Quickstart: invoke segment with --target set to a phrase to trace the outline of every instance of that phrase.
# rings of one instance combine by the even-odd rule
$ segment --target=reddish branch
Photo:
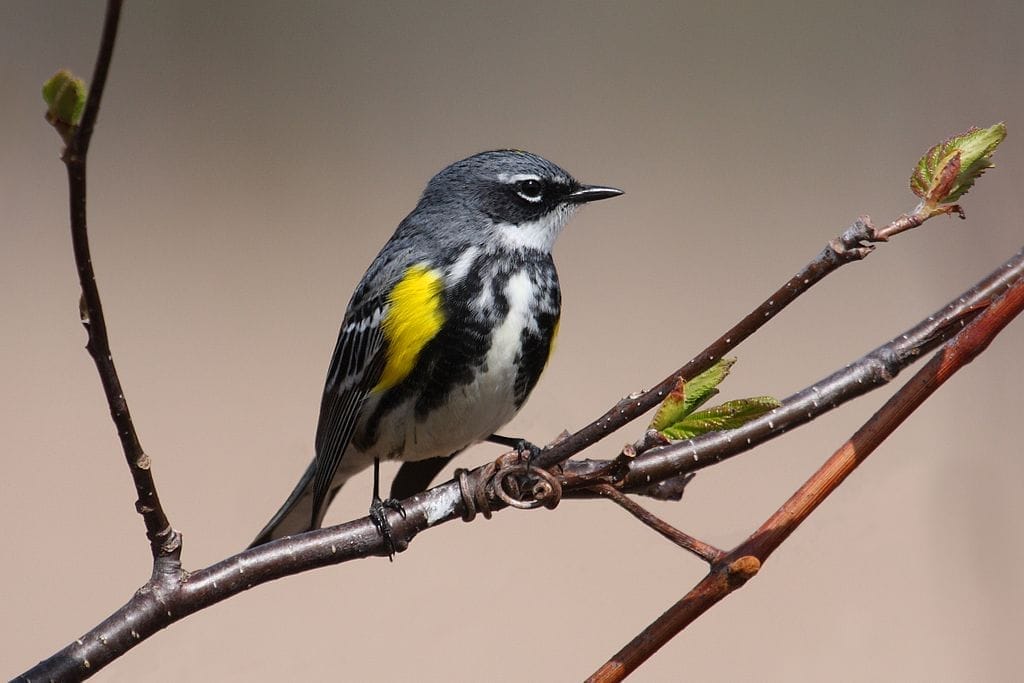
[[[680,530],[656,516],[638,504],[614,487],[608,484],[600,484],[594,487],[594,491],[619,505],[646,525],[680,547],[712,564],[721,559],[724,555],[723,551]]]
[[[713,465],[811,420],[843,403],[891,381],[908,363],[917,359],[954,335],[965,324],[980,313],[988,303],[1021,277],[1024,266],[1024,248],[975,286],[920,323],[840,370],[783,400],[780,407],[736,430],[710,433],[697,438],[651,449],[630,462],[630,470],[620,485],[627,490]]]
[[[657,406],[680,380],[689,380],[707,369],[772,319],[782,310],[820,281],[846,264],[862,260],[876,248],[870,243],[887,241],[889,236],[923,223],[928,217],[906,214],[879,229],[874,227],[868,217],[863,217],[834,239],[810,262],[781,287],[735,325],[687,363],[648,390],[623,399],[596,420],[559,442],[546,448],[534,462],[541,467],[549,467],[562,462]]]
[[[150,582],[134,595],[131,601],[87,633],[25,674],[21,680],[72,679],[86,677],[161,629],[190,614],[266,582],[321,567],[375,555],[384,556],[388,552],[368,517],[269,543],[194,572],[168,575],[162,583]],[[486,490],[462,490],[458,482],[448,482],[402,502],[407,512],[406,518],[393,520],[393,534],[400,551],[404,549],[421,530],[462,518],[473,500],[488,499],[491,512],[502,509],[505,505],[486,488],[490,480],[480,475],[490,464],[473,470],[467,480],[476,480]],[[637,474],[651,463],[664,460],[663,455],[654,451],[630,459],[621,457],[613,461],[567,461],[559,481],[564,495],[594,496],[593,487],[603,485],[650,487],[656,480],[636,484]],[[956,320],[1006,291],[1008,283],[1024,280],[1024,250],[971,289],[951,302]],[[895,339],[901,341],[923,325],[935,325],[936,336],[922,340],[918,349],[932,348],[952,336],[951,327],[932,317]],[[838,397],[859,395],[864,392],[862,375],[849,372],[845,378],[835,379],[829,389]],[[713,450],[723,443],[692,441],[698,457],[710,462],[720,458]],[[734,565],[724,579],[734,582],[749,574],[752,565],[745,561]],[[888,366],[889,379],[920,356],[916,353],[903,354],[898,364]],[[745,443],[752,431],[763,428],[754,421],[731,432],[737,440]],[[724,577],[721,571],[708,579],[702,590]],[[839,406],[840,398],[824,401],[828,409]],[[702,550],[710,557],[716,556],[714,548]]]
[[[625,675],[694,618],[754,574],[767,556],[869,451],[865,445],[884,438],[881,416],[860,431],[795,498],[744,544],[726,554],[669,526],[623,496],[623,491],[678,498],[688,479],[686,473],[746,450],[886,382],[924,353],[946,340],[1024,272],[1023,252],[941,312],[832,377],[787,399],[773,414],[731,432],[648,450],[633,458],[623,454],[611,462],[565,460],[656,406],[680,378],[691,378],[711,365],[831,272],[872,252],[872,244],[924,221],[918,215],[901,217],[878,231],[862,219],[830,243],[813,261],[739,323],[683,367],[646,392],[623,399],[598,420],[544,450],[533,463],[547,468],[564,462],[553,490],[564,490],[566,495],[605,495],[667,537],[710,561],[713,570],[704,581],[607,665],[612,675]],[[72,239],[82,288],[82,317],[89,336],[87,347],[96,364],[138,495],[137,508],[144,519],[154,558],[153,576],[124,606],[86,634],[21,676],[21,680],[85,679],[157,631],[190,614],[267,581],[356,558],[388,554],[378,533],[367,518],[266,544],[190,574],[180,567],[181,540],[162,509],[146,456],[136,434],[112,358],[89,249],[86,216],[86,158],[113,49],[122,2],[109,1],[96,69],[81,123],[68,138],[64,157],[69,179]],[[489,512],[507,505],[494,494],[495,477],[509,473],[487,465],[449,483],[403,501],[407,516],[394,522],[395,543],[403,550],[421,530],[463,517],[483,504]],[[950,363],[923,376],[936,384],[914,401],[922,400],[951,372],[977,354],[1011,317],[1004,301],[984,312],[950,347]],[[1020,300],[1018,283],[1013,300]]]
[[[712,565],[708,575],[688,593],[615,655],[587,680],[596,683],[620,681],[699,616],[755,575],[760,567],[779,546],[852,472],[862,462],[950,377],[984,351],[999,332],[1024,309],[1024,281],[1018,279],[1007,291],[937,353],[845,443],[824,464],[821,468],[745,541]]]

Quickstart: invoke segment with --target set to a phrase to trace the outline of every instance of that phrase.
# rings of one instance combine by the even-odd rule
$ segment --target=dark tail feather
[[[331,502],[340,489],[341,485],[334,486],[329,492],[315,524],[311,525],[313,493],[314,464],[311,462],[287,500],[249,546],[249,549],[283,537],[302,533],[321,526],[322,520]],[[390,498],[400,500],[425,491],[440,471],[461,451],[448,456],[441,456],[424,460],[403,462],[391,486]]]
[[[331,501],[341,487],[339,485],[331,489],[315,523],[311,524],[313,496],[312,489],[314,466],[311,462],[288,498],[248,547],[252,548],[283,537],[305,532],[320,527],[324,515]]]
[[[392,483],[390,491],[390,499],[401,500],[422,492],[426,490],[437,475],[458,452],[448,456],[440,456],[418,461],[407,461],[401,465]]]

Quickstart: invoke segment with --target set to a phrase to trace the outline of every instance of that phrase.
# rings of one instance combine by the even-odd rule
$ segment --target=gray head
[[[480,153],[452,164],[433,177],[429,182],[412,216],[429,219],[435,230],[442,225],[465,236],[465,230],[482,231],[481,241],[496,240],[511,248],[550,251],[556,238],[575,209],[584,203],[621,195],[622,191],[615,188],[582,184],[557,165],[535,154],[516,150],[498,150]],[[464,221],[453,220],[455,215],[473,221],[473,226],[466,225]]]

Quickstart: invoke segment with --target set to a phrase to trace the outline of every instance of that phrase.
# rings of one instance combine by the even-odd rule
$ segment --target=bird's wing
[[[321,510],[327,499],[333,478],[351,439],[367,394],[379,382],[385,363],[385,342],[381,324],[387,307],[386,300],[382,299],[360,308],[360,312],[347,316],[343,324],[331,362],[323,395],[315,443],[316,451],[314,463],[312,524],[315,528]]]

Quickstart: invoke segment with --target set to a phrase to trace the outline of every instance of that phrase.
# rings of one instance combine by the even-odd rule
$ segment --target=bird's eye
[[[528,201],[535,202],[541,200],[543,188],[541,181],[534,179],[524,179],[516,183],[516,188],[517,194]]]

